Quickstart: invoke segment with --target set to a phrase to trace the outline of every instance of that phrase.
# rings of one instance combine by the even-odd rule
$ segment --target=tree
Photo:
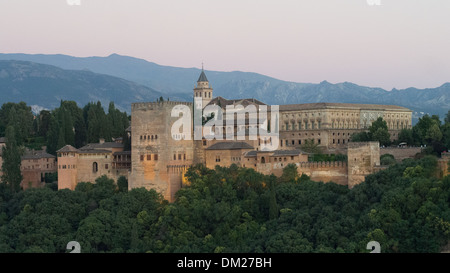
[[[372,137],[372,141],[377,141],[381,144],[380,145],[386,146],[390,145],[391,141],[390,140],[390,135],[387,129],[382,128],[378,128],[373,134]]]
[[[18,145],[21,145],[25,140],[33,131],[33,121],[34,117],[32,112],[31,107],[27,106],[25,102],[15,103],[9,102],[2,105],[0,109],[0,135],[4,135],[5,131],[8,126],[13,126],[15,130],[16,141]]]
[[[320,147],[319,148],[319,144],[313,142],[315,141],[311,140],[305,140],[303,145],[301,147],[302,150],[308,153],[316,154],[320,154],[322,151]]]
[[[431,125],[426,132],[425,139],[428,143],[438,142],[441,141],[442,137],[443,136],[438,124],[436,123],[435,123]]]
[[[15,130],[13,126],[8,126],[6,129],[6,145],[2,149],[2,155],[3,159],[2,170],[3,174],[1,178],[3,182],[9,185],[14,192],[18,192],[20,189],[20,184],[22,180],[22,176],[20,168],[21,164],[21,151],[16,142]]]
[[[380,164],[383,165],[393,165],[397,162],[396,161],[393,155],[391,154],[384,154],[380,156]]]
[[[296,182],[296,181],[299,176],[296,164],[291,163],[284,167],[283,170],[282,174],[279,180],[282,182],[286,183],[287,182]]]
[[[47,138],[47,152],[50,154],[56,155],[56,151],[58,150],[58,146],[59,136],[60,132],[59,125],[54,115],[50,115],[49,128],[46,136]]]
[[[117,181],[118,191],[121,192],[127,192],[128,190],[128,181],[126,177],[122,176],[120,176]]]
[[[39,125],[37,129],[38,129],[37,134],[40,136],[46,137],[50,126],[51,112],[47,110],[42,110],[39,115],[38,117],[39,121]]]
[[[399,134],[398,136],[398,140],[401,144],[401,142],[405,142],[409,145],[413,145],[414,143],[413,133],[412,129],[402,129]]]
[[[386,121],[384,121],[382,117],[378,117],[376,121],[372,122],[371,126],[369,128],[369,136],[372,141],[379,141],[380,145],[384,145],[386,146],[390,145],[390,134],[389,134],[387,125]]]
[[[356,133],[352,134],[351,139],[352,142],[363,142],[370,141],[370,138],[368,133],[366,132],[359,132],[361,133]]]

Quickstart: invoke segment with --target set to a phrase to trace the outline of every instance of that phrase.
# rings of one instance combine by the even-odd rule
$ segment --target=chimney
[[[104,138],[100,138],[99,141],[100,144],[104,144],[105,143],[105,139]]]

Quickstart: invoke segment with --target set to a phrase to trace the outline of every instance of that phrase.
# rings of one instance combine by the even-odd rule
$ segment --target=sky
[[[434,88],[450,81],[450,0],[444,0],[0,0],[0,53],[63,54],[80,57],[97,56],[107,56],[114,53],[144,59],[161,65],[200,68],[203,62],[206,70],[255,72],[286,81],[309,83],[317,83],[325,80],[332,83],[349,82],[371,87],[380,87],[388,90],[412,87],[421,88]]]

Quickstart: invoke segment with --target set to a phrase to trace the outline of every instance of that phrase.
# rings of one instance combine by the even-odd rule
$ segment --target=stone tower
[[[129,189],[143,187],[150,189],[155,189],[157,192],[162,193],[165,199],[171,202],[175,200],[175,194],[182,186],[182,174],[192,165],[194,157],[194,149],[192,137],[189,139],[181,133],[172,131],[172,125],[180,118],[171,116],[172,111],[175,107],[184,106],[190,109],[192,114],[192,103],[188,102],[181,102],[164,101],[160,102],[138,103],[132,103],[131,138],[131,173],[129,181]]]
[[[67,189],[74,190],[77,184],[78,167],[78,160],[77,149],[70,145],[67,145],[57,151],[58,157],[58,189]]]
[[[348,161],[348,187],[352,188],[356,185],[364,181],[366,176],[375,172],[376,167],[380,167],[380,149],[379,142],[349,142],[347,151]]]
[[[210,87],[209,82],[205,74],[202,65],[202,71],[197,82],[197,86],[194,89],[194,98],[197,97],[202,99],[202,108],[203,108],[212,100],[213,96],[213,89]]]

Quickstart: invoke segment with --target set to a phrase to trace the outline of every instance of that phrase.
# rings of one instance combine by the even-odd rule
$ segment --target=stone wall
[[[319,182],[333,182],[342,185],[348,185],[348,168],[347,163],[338,161],[336,162],[303,162],[297,164],[298,170],[299,175],[305,174],[310,176],[311,180]]]
[[[94,183],[96,179],[104,175],[116,181],[116,177],[115,173],[112,168],[112,158],[113,158],[111,153],[94,153],[90,154],[82,153],[78,155],[78,161],[76,167],[78,171],[77,178],[77,183],[82,182],[89,182]]]
[[[75,153],[67,153],[63,156],[58,156],[58,189],[67,189],[74,190],[76,186],[77,182],[77,178],[78,170],[77,172],[78,162],[78,155]]]
[[[348,161],[348,183],[349,189],[356,185],[364,181],[366,176],[375,172],[376,171],[376,167],[380,166],[380,153],[379,142],[349,142],[347,151]]]
[[[154,189],[163,194],[164,198],[170,201],[174,201],[174,194],[182,187],[182,177],[181,172],[171,172],[178,169],[182,170],[180,166],[190,166],[194,161],[194,142],[191,135],[191,140],[187,140],[187,136],[177,133],[173,135],[171,131],[173,123],[177,121],[180,117],[171,117],[172,109],[178,105],[183,105],[189,107],[191,114],[193,110],[192,103],[180,102],[166,102],[148,103],[136,103],[132,104],[131,139],[132,146],[131,153],[131,175],[129,181],[129,188],[144,187],[148,189]]]
[[[380,156],[385,154],[389,154],[393,155],[395,159],[399,162],[400,162],[404,159],[409,158],[413,158],[416,154],[421,152],[422,148],[418,147],[408,147],[404,148],[396,147],[387,147],[389,148],[384,148],[380,149]]]

